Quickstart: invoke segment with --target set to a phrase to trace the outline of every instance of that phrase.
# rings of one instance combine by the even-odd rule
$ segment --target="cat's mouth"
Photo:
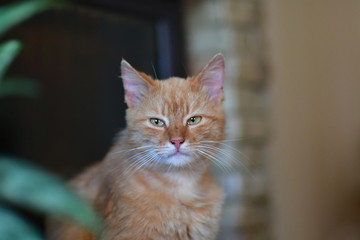
[[[190,154],[188,153],[186,153],[182,151],[175,151],[175,152],[167,156],[170,157],[174,157],[179,156],[180,157],[181,156],[186,157],[190,157]]]

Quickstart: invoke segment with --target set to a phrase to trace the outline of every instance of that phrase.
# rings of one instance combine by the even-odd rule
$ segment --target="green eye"
[[[155,118],[150,118],[150,122],[154,125],[160,127],[161,127],[165,126],[165,122],[159,119]]]
[[[187,124],[190,125],[194,125],[199,123],[202,119],[202,117],[200,116],[196,116],[192,117],[187,120]]]

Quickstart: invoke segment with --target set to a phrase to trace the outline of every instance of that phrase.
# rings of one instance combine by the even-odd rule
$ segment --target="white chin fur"
[[[190,155],[180,154],[175,154],[177,155],[170,156],[165,159],[166,163],[166,164],[174,166],[183,166],[188,164],[193,160],[191,156]]]

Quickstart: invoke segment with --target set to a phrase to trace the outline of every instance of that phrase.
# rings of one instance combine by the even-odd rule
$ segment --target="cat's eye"
[[[187,124],[190,125],[194,125],[199,123],[202,119],[202,117],[200,116],[195,116],[191,117],[187,120]]]
[[[154,125],[158,127],[162,127],[165,126],[165,122],[162,120],[155,118],[150,118],[150,122]]]

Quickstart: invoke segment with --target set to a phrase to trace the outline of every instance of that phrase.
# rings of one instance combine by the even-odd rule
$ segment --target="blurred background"
[[[243,162],[241,166],[235,166],[228,173],[214,168],[214,173],[227,194],[219,240],[263,239],[286,240],[360,240],[360,2],[356,0],[341,1],[229,0],[75,0],[63,8],[46,11],[13,28],[2,40],[17,38],[23,42],[23,49],[8,72],[9,76],[30,78],[39,90],[37,95],[30,98],[12,96],[0,98],[0,152],[25,158],[67,180],[92,163],[101,160],[111,145],[113,136],[125,126],[124,117],[125,107],[119,65],[123,57],[136,68],[160,79],[175,76],[185,77],[196,73],[216,52],[222,52],[226,59],[225,106],[227,118],[228,151]],[[239,149],[243,155],[238,154],[234,149]],[[18,1],[2,1],[9,4]]]

